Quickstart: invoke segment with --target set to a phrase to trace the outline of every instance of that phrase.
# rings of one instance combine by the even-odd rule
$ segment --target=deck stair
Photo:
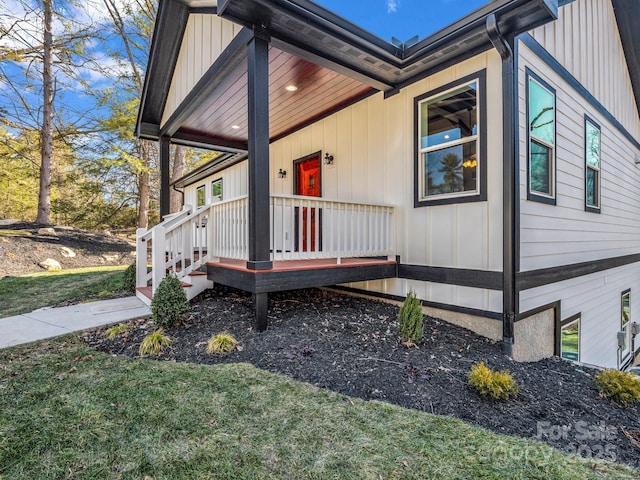
[[[137,229],[137,249],[136,296],[149,306],[155,291],[163,278],[169,274],[175,275],[181,282],[188,300],[192,299],[207,288],[211,288],[213,284],[207,277],[207,273],[202,270],[209,259],[207,252],[207,240],[208,208],[204,207],[195,211],[188,205],[180,212],[164,217],[163,222],[148,230],[144,229]],[[139,261],[146,258],[147,262]],[[146,264],[151,263],[151,268]]]

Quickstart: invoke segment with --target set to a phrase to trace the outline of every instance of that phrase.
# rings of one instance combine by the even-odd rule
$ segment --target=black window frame
[[[429,206],[476,202],[482,202],[487,200],[487,116],[486,87],[486,68],[453,81],[414,98],[414,208]],[[420,149],[420,104],[430,98],[457,87],[477,80],[478,84],[477,92],[478,118],[477,152],[478,158],[477,170],[478,174],[478,193],[470,194],[462,192],[450,195],[444,198],[421,198],[420,185],[420,180],[423,170]]]
[[[556,353],[558,357],[564,360],[568,361],[572,361],[579,362],[582,355],[581,348],[582,326],[582,314],[583,313],[579,312],[559,322],[556,333],[557,337]],[[578,321],[578,358],[575,360],[569,359],[562,356],[562,330],[566,327]]]
[[[212,200],[214,198],[213,189],[213,185],[218,182],[220,182],[220,201],[223,201],[224,197],[224,186],[223,177],[220,177],[215,179],[210,182],[211,188],[211,196]]]
[[[206,184],[202,184],[196,188],[196,209],[200,208],[205,205],[206,205]],[[199,201],[198,196],[199,191],[203,191],[204,192],[204,196],[202,205],[199,205]]]
[[[557,111],[557,94],[555,89],[547,82],[529,68],[525,67],[525,85],[526,93],[525,97],[526,111],[526,160],[527,182],[526,188],[527,192],[527,200],[552,205],[557,205]],[[552,148],[551,169],[552,178],[551,183],[552,195],[547,196],[531,190],[531,141],[532,143],[530,124],[530,80],[532,79],[553,95],[554,121],[554,144]]]
[[[602,185],[602,133],[601,126],[585,113],[584,118],[584,186],[585,192],[584,199],[585,211],[593,213],[601,213],[602,201],[601,197]],[[599,134],[599,167],[597,171],[597,206],[588,204],[587,199],[587,174],[590,167],[587,161],[587,124],[590,124],[598,130]]]

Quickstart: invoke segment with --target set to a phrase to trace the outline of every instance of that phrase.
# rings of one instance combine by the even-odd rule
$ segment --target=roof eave
[[[640,115],[640,30],[638,22],[640,18],[640,2],[628,0],[612,0],[614,11],[631,81],[639,117]]]

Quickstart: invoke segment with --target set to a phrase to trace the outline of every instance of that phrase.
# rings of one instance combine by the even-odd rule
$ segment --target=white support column
[[[152,289],[152,293],[155,294],[155,292],[165,275],[166,257],[166,229],[161,225],[157,225],[152,230]]]
[[[144,228],[138,228],[136,231],[136,287],[146,287],[147,283],[146,279],[147,275],[147,241],[142,240],[142,236],[148,231]]]

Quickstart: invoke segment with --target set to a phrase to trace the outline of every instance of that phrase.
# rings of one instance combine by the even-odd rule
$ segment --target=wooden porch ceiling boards
[[[315,64],[271,46],[269,52],[270,137],[274,139],[350,102],[374,91],[371,87],[324,67]],[[244,59],[195,110],[183,123],[179,130],[237,142],[247,143],[247,63]],[[286,90],[287,85],[295,85],[298,89],[292,92]],[[240,128],[234,129],[234,125]]]

